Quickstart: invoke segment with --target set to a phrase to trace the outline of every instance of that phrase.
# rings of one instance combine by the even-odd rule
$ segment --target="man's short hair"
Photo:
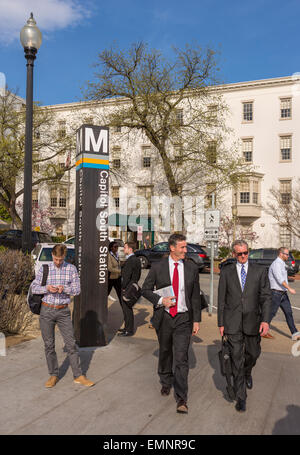
[[[241,246],[245,245],[248,251],[249,247],[248,249],[248,244],[245,240],[241,239],[237,240],[232,243],[232,251],[236,252],[235,251],[235,246]]]
[[[67,252],[67,248],[66,245],[62,244],[58,244],[53,247],[52,252],[53,256],[58,257],[60,258],[65,256]]]
[[[278,250],[278,256],[280,253],[284,253],[285,250],[288,250],[289,252],[289,248],[285,247],[280,247]]]
[[[131,248],[134,252],[136,249],[136,243],[132,241],[129,241],[124,243],[128,245],[128,248]]]
[[[169,247],[170,249],[170,246],[176,246],[177,242],[181,241],[185,241],[186,239],[186,237],[182,234],[173,234],[169,237],[168,241]]]

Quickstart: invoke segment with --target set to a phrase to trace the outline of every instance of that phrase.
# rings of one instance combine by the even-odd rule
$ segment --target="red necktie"
[[[177,312],[178,297],[179,285],[179,281],[178,264],[176,261],[174,264],[175,268],[173,273],[173,277],[172,284],[176,298],[176,305],[172,307],[170,307],[170,314],[172,317],[176,316]]]

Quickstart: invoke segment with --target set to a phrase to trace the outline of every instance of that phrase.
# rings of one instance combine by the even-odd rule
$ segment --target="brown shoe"
[[[187,403],[183,400],[179,400],[179,402],[177,404],[177,411],[178,413],[182,413],[187,414],[188,412],[188,408]]]
[[[90,387],[95,385],[96,384],[86,378],[86,377],[82,375],[74,379],[74,383],[83,385],[87,387]]]
[[[47,388],[51,388],[55,386],[58,381],[59,380],[57,376],[51,376],[45,384],[46,389]]]
[[[275,337],[268,332],[267,333],[267,334],[261,337],[269,339],[274,339]]]

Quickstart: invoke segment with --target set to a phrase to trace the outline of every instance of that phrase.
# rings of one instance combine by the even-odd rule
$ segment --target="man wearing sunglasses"
[[[296,291],[288,285],[288,278],[285,264],[289,257],[289,248],[281,247],[278,251],[278,256],[269,268],[269,277],[272,295],[272,307],[270,320],[270,324],[280,307],[284,313],[286,321],[291,333],[292,340],[295,341],[300,339],[300,334],[295,325],[291,305],[288,294],[288,290],[292,294],[296,294]]]
[[[243,240],[238,240],[233,243],[232,249],[236,262],[229,264],[222,268],[220,276],[218,294],[218,324],[221,336],[226,336],[230,350],[235,393],[236,393],[236,411],[246,411],[246,388],[252,389],[253,385],[252,374],[252,369],[256,363],[261,351],[260,343],[261,339],[268,331],[271,308],[271,292],[266,268],[248,262],[248,244]]]

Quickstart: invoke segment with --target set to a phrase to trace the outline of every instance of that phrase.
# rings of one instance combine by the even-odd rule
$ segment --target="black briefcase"
[[[131,308],[136,304],[138,300],[141,296],[141,290],[140,286],[136,283],[132,282],[134,283],[130,283],[128,287],[124,290],[123,291],[122,299],[125,304],[130,308]]]
[[[235,394],[234,389],[232,385],[232,369],[230,351],[226,335],[222,337],[222,342],[221,349],[218,354],[219,356],[219,360],[220,364],[221,374],[226,377],[227,385],[226,389],[230,399],[233,400],[235,399]]]

